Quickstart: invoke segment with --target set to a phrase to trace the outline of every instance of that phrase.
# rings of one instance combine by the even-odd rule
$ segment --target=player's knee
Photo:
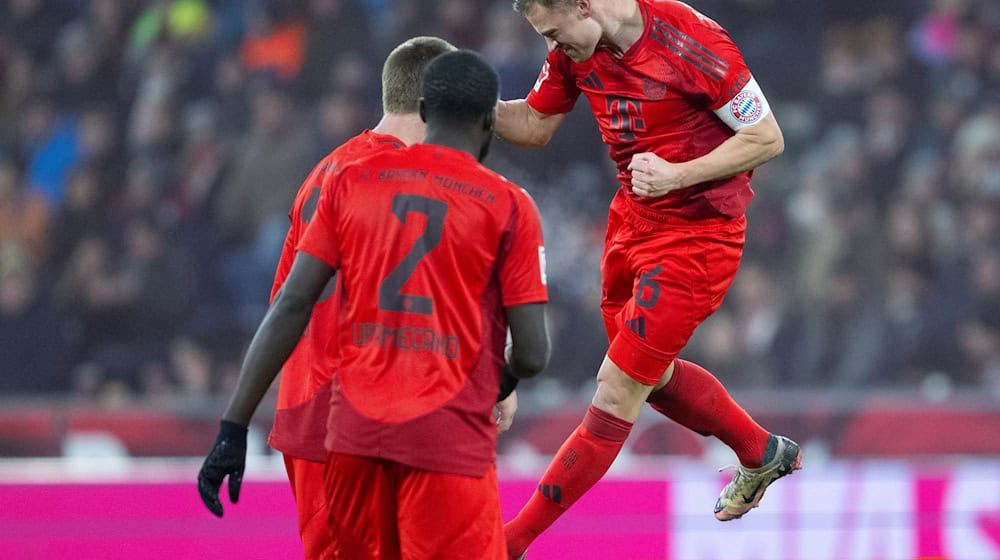
[[[653,387],[652,394],[660,390],[670,381],[673,376],[675,369],[676,360],[671,362],[669,366],[667,367],[658,383]]]
[[[624,420],[632,422],[637,418],[646,398],[652,390],[652,386],[642,384],[634,380],[606,357],[597,376],[597,389],[593,401],[594,406]]]

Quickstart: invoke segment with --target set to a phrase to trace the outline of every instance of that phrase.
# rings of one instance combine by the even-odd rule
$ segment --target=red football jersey
[[[340,287],[338,329],[341,361],[334,382],[326,449],[334,452],[383,458],[428,470],[481,477],[495,458],[496,425],[491,413],[499,387],[507,325],[503,307],[547,301],[542,233],[537,209],[527,192],[479,164],[470,154],[441,146],[424,144],[376,155],[346,167],[322,193],[316,215],[300,242],[299,249],[337,267]]]
[[[279,385],[275,418],[268,442],[273,448],[293,456],[314,461],[325,461],[326,453],[324,445],[327,419],[329,414],[329,382],[338,362],[337,339],[333,334],[335,327],[337,310],[334,298],[327,292],[315,307],[307,330],[283,367]],[[406,145],[396,137],[367,130],[349,140],[334,150],[316,165],[299,189],[289,215],[290,224],[276,272],[271,294],[272,300],[283,285],[293,263],[298,243],[314,214],[323,185],[327,184],[336,171],[346,164],[384,150],[401,148]]]
[[[722,27],[684,3],[672,0],[638,0],[644,19],[644,32],[638,41],[621,57],[601,46],[587,61],[575,63],[559,49],[550,52],[533,89],[527,97],[528,105],[545,115],[570,112],[581,91],[587,98],[611,157],[616,162],[621,188],[636,200],[663,212],[689,219],[742,215],[753,195],[750,185],[751,172],[678,190],[654,199],[639,197],[631,192],[628,166],[634,153],[651,152],[670,162],[686,162],[710,152],[735,133],[714,112],[731,102],[740,120],[744,115],[739,111],[761,111],[761,98],[751,95],[744,108],[736,98],[752,78],[740,52]]]

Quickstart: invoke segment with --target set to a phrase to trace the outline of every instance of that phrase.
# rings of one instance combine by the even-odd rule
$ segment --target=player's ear
[[[495,129],[497,113],[495,108],[493,111],[491,111],[484,116],[483,125],[483,129],[491,133],[492,134]]]
[[[581,12],[584,17],[591,17],[592,11],[591,0],[576,0],[576,5]]]
[[[422,96],[418,100],[418,111],[421,121],[425,123],[427,122],[426,117],[426,109],[425,100]]]

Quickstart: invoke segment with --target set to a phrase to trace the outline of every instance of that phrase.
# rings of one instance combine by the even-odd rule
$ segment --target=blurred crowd
[[[115,399],[226,393],[233,384],[242,352],[265,309],[294,193],[314,163],[334,147],[379,120],[380,64],[391,48],[411,35],[432,34],[484,53],[500,72],[504,98],[523,97],[534,82],[545,53],[543,41],[503,0],[6,0],[0,15],[0,395],[50,393]],[[801,1],[797,0],[695,0],[690,3],[727,27],[768,96],[786,138],[786,153],[757,171],[744,264],[722,309],[698,330],[685,355],[708,366],[732,387],[788,386],[826,388],[917,387],[930,383],[1000,392],[1000,3],[990,0]],[[615,189],[614,170],[587,109],[581,103],[544,150],[522,150],[498,142],[486,163],[527,188],[539,204],[546,230],[554,353],[548,376],[570,391],[593,377],[607,344],[599,314],[599,260],[608,203]]]

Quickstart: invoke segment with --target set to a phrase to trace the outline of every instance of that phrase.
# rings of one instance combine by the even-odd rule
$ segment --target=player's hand
[[[218,496],[223,479],[228,475],[228,484],[229,500],[237,504],[245,466],[247,443],[247,427],[223,419],[215,444],[205,460],[198,475],[198,491],[205,506],[218,517],[223,517],[223,507]]]
[[[495,405],[495,412],[499,433],[503,433],[511,427],[518,405],[516,390],[511,392],[509,396]]]
[[[639,196],[648,197],[655,197],[662,196],[674,190],[689,186],[684,184],[680,165],[669,162],[652,153],[646,152],[633,155],[628,168],[631,172],[632,191]]]

